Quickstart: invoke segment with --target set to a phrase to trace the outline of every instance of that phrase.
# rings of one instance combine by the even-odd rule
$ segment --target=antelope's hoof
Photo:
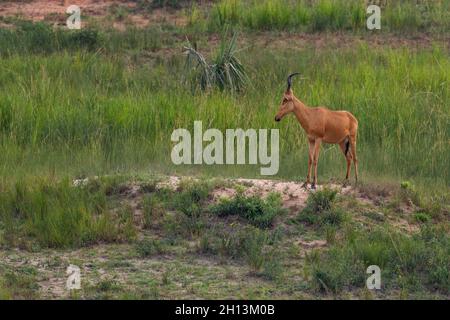
[[[315,190],[316,189],[316,185],[314,184],[312,184],[311,187],[312,190]]]
[[[304,182],[301,187],[302,188],[307,189],[308,185],[308,183],[306,182]]]

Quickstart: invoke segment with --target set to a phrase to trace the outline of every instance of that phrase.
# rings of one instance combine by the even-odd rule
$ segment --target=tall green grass
[[[4,185],[0,194],[0,224],[3,230],[1,239],[10,245],[33,248],[37,247],[74,247],[101,242],[122,241],[132,239],[135,234],[132,213],[124,207],[114,213],[108,206],[108,196],[112,194],[117,186],[116,182],[112,181],[107,182],[93,181],[84,186],[74,186],[71,180],[65,179],[61,181],[56,181],[52,179],[38,179],[36,180],[24,180],[8,185]],[[30,246],[29,239],[35,239],[37,243]]]
[[[271,50],[249,49],[240,53],[241,63],[247,67],[250,83],[240,95],[217,91],[193,94],[181,79],[185,60],[181,54],[166,60],[155,60],[143,65],[136,65],[120,56],[82,51],[67,51],[45,55],[28,55],[14,54],[0,60],[0,173],[2,180],[27,175],[68,174],[73,176],[158,169],[168,172],[208,172],[231,176],[259,174],[259,166],[172,166],[170,159],[170,135],[175,128],[193,129],[193,120],[202,120],[204,128],[280,128],[280,166],[279,177],[303,178],[306,172],[307,152],[306,137],[294,117],[286,117],[280,124],[273,121],[285,86],[286,76],[290,71],[300,71],[306,79],[295,81],[293,89],[296,96],[310,106],[323,105],[335,110],[344,109],[353,113],[359,120],[358,152],[362,179],[368,176],[386,176],[448,186],[450,179],[449,166],[449,92],[450,62],[447,50],[438,47],[420,50],[372,48],[363,45],[357,48],[320,51],[305,49],[294,52],[287,49]],[[319,162],[319,178],[344,175],[345,162],[337,147],[325,146]]]
[[[366,30],[366,20],[368,16],[366,13],[367,1],[361,0],[351,0],[345,1],[331,0],[220,0],[209,13],[209,31],[227,24],[238,25],[251,30],[291,30],[312,31],[335,30]],[[397,32],[406,31],[430,31],[441,32],[449,29],[450,13],[450,1],[446,0],[440,1],[387,1],[381,12],[382,30]]]

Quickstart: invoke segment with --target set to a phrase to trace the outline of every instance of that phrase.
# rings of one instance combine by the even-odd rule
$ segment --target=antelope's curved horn
[[[290,90],[291,89],[292,81],[292,77],[296,75],[301,74],[297,72],[295,73],[290,74],[287,78],[287,90]]]

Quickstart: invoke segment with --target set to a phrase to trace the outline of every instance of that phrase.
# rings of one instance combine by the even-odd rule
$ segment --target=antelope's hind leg
[[[351,168],[352,155],[350,151],[351,150],[347,150],[347,154],[345,153],[346,151],[346,140],[345,140],[338,144],[343,154],[346,159],[347,166],[345,179],[343,183],[343,185],[344,187],[348,185]]]
[[[357,185],[358,181],[358,162],[356,152],[356,137],[351,137],[350,140],[350,149],[354,165],[355,175],[355,182]]]

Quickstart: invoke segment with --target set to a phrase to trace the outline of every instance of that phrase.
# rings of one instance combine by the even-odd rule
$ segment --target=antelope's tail
[[[350,146],[350,141],[348,135],[345,139],[344,144],[345,142],[345,156],[347,156]]]

